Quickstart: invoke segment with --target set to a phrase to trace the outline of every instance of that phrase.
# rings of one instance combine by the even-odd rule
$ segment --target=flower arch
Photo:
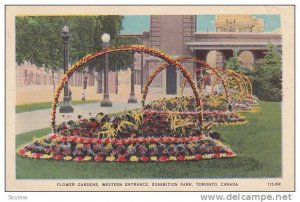
[[[226,99],[228,100],[229,97],[228,96],[227,86],[225,81],[221,76],[219,72],[219,70],[217,70],[217,68],[212,67],[205,61],[195,58],[187,56],[185,57],[180,57],[176,59],[177,61],[181,63],[187,61],[194,62],[202,66],[200,67],[204,69],[210,70],[214,73],[210,75],[216,75],[219,80],[221,80],[222,84],[224,88]],[[182,86],[182,91],[183,91],[186,84],[186,80],[185,80]],[[193,74],[197,73],[195,72],[191,73]]]
[[[122,46],[111,48],[107,48],[97,52],[93,54],[88,54],[73,65],[70,68],[64,75],[55,92],[52,104],[51,123],[52,130],[55,134],[56,130],[55,125],[57,102],[58,104],[58,99],[66,81],[70,78],[74,72],[89,61],[99,56],[107,54],[112,52],[125,51],[142,52],[164,60],[169,65],[173,65],[180,70],[189,83],[192,88],[196,101],[197,110],[198,108],[201,113],[199,113],[199,123],[202,128],[202,111],[200,101],[200,96],[197,88],[191,76],[187,70],[177,61],[168,55],[162,52],[157,49],[147,47],[139,45],[133,45],[131,46]],[[165,67],[158,70],[156,74],[152,74],[152,81],[156,75],[167,67]],[[144,98],[141,103],[144,104]],[[145,87],[146,88],[148,87],[147,83]]]

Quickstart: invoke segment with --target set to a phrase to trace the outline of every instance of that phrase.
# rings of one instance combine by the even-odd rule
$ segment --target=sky
[[[141,15],[139,16],[125,16],[123,22],[123,30],[121,30],[121,34],[141,34],[145,31],[149,31],[150,29],[150,16]],[[215,29],[213,25],[213,21],[215,20],[215,15],[199,15],[198,14],[197,19],[196,31],[201,32],[211,32],[215,31]],[[280,15],[252,15],[259,19],[263,19],[265,23],[265,32],[269,32],[274,30],[280,28],[281,24],[280,19]]]

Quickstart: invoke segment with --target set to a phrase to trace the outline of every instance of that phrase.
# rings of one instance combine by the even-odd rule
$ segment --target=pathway
[[[135,104],[129,104],[126,102],[122,102],[113,102],[113,107],[101,107],[99,102],[83,104],[73,106],[74,110],[74,113],[59,113],[59,108],[57,108],[57,124],[63,121],[72,120],[76,120],[79,114],[85,117],[95,116],[98,112],[109,113],[120,112],[136,108],[141,107],[141,103],[139,102]],[[16,135],[22,133],[31,131],[45,128],[50,127],[51,109],[44,110],[40,110],[20,113],[16,113]]]

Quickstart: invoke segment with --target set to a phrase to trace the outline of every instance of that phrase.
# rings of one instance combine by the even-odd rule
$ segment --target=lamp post
[[[112,103],[109,99],[108,84],[108,54],[105,54],[105,60],[104,77],[104,89],[103,100],[101,102],[101,107],[112,107]],[[102,43],[103,48],[108,48],[109,46],[110,35],[106,33],[104,33],[101,37],[103,44]]]
[[[135,77],[134,72],[135,74],[134,66],[134,62],[131,68],[131,89],[130,96],[128,100],[128,103],[137,103],[137,100],[135,96],[135,92],[134,87],[135,83],[134,79],[135,81]]]
[[[69,57],[68,52],[69,52],[68,48],[69,44],[70,32],[68,26],[64,26],[61,35],[64,42],[64,57],[63,61],[64,65],[64,74],[68,71],[69,59]],[[68,85],[68,81],[66,81],[64,85],[64,91],[63,104],[60,108],[60,113],[73,113],[74,111],[73,107],[71,105],[70,101]]]

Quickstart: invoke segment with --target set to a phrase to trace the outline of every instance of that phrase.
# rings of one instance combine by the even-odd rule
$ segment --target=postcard
[[[103,6],[50,6],[38,5],[32,6],[6,5],[6,29],[6,135],[6,191],[295,191],[295,105],[294,98],[295,78],[295,39],[294,6]]]

